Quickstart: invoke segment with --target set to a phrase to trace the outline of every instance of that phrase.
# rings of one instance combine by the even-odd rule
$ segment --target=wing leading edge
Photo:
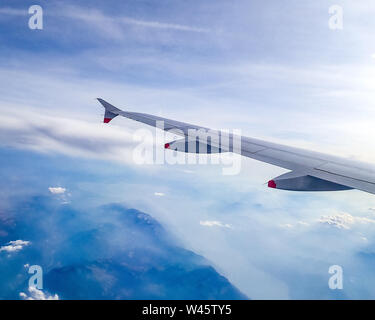
[[[288,146],[243,136],[238,138],[241,139],[241,148],[237,151],[234,147],[227,151],[235,152],[243,156],[281,167],[292,171],[286,174],[273,179],[268,184],[269,187],[287,190],[302,191],[330,191],[356,189],[375,194],[375,167],[372,165],[303,149]],[[176,134],[184,135],[187,139],[189,130],[210,130],[208,128],[143,113],[123,111],[119,109],[100,98],[97,100],[102,104],[105,109],[104,123],[108,123],[114,118],[119,115],[151,126],[158,127],[158,122],[162,121],[164,125],[163,129],[169,131],[176,130]],[[208,147],[213,148],[220,148],[221,146],[213,140]],[[230,134],[231,140],[237,136]],[[210,131],[219,132],[216,129]]]

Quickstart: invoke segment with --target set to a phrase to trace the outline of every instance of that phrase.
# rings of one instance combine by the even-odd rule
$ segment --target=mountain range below
[[[0,271],[3,279],[8,279],[0,283],[0,299],[19,299],[21,292],[27,292],[29,275],[26,268],[30,265],[40,265],[44,271],[44,291],[47,295],[57,295],[61,299],[248,299],[223,276],[216,271],[205,258],[183,248],[173,236],[157,221],[148,214],[132,209],[120,204],[111,204],[89,209],[87,213],[81,209],[76,209],[69,204],[62,204],[49,196],[32,196],[26,199],[14,201],[14,205],[1,212],[0,240],[2,245],[21,239],[25,244],[22,249],[13,251],[5,250],[0,251]]]

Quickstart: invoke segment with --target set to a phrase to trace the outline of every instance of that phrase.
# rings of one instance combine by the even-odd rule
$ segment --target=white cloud
[[[34,287],[29,287],[28,290],[29,294],[23,293],[25,292],[20,292],[20,297],[24,300],[59,300],[59,296],[57,294],[53,295],[49,295],[48,293],[44,293],[43,291],[38,289]]]
[[[192,170],[189,170],[185,169],[187,170],[182,170],[182,172],[189,174],[193,174],[196,172]]]
[[[297,224],[304,226],[308,226],[310,224],[304,221],[298,221]]]
[[[218,221],[212,221],[209,220],[205,221],[200,221],[200,225],[208,227],[219,227],[232,228],[231,225],[227,224],[223,224],[222,222]]]
[[[318,221],[323,224],[335,227],[339,229],[350,229],[353,225],[358,224],[364,224],[375,223],[375,220],[365,217],[355,217],[347,213],[343,213],[334,215],[326,216],[321,216],[321,217]]]
[[[14,240],[16,241],[11,241],[7,243],[7,245],[0,247],[0,252],[3,251],[10,252],[8,253],[15,252],[22,250],[24,246],[28,246],[30,243],[30,241],[18,240]]]
[[[159,197],[165,196],[165,194],[161,192],[155,192],[154,195],[157,196],[161,196]]]
[[[282,228],[290,229],[300,226],[305,226],[303,227],[309,226],[309,223],[308,223],[304,221],[299,221],[295,224],[288,223],[282,224],[279,226]]]
[[[288,223],[286,224],[279,225],[283,228],[288,228],[289,229],[295,227],[291,224]]]
[[[200,32],[208,32],[211,30],[204,28],[199,28],[185,25],[166,23],[154,21],[150,21],[138,20],[126,17],[123,17],[119,20],[124,23],[129,24],[145,27],[161,29],[169,29],[181,31]]]
[[[75,19],[88,24],[92,27],[95,27],[106,33],[107,33],[113,37],[117,37],[124,36],[124,27],[127,25],[137,26],[145,28],[162,29],[169,30],[182,31],[202,33],[206,33],[210,31],[210,29],[198,27],[173,23],[169,23],[158,21],[152,21],[137,19],[125,16],[109,16],[96,9],[89,9],[71,5],[70,6],[64,5],[64,8],[57,8],[53,10],[50,9],[46,14],[52,16],[61,16],[68,18]],[[23,10],[6,7],[0,8],[0,14],[12,16],[18,16],[27,15],[27,11]]]
[[[101,34],[116,40],[120,40],[126,38],[129,34],[129,26],[144,28],[164,30],[179,31],[199,33],[206,33],[210,32],[210,29],[193,26],[157,21],[151,21],[136,19],[126,16],[119,16],[107,15],[100,10],[94,9],[89,10],[78,6],[64,6],[63,10],[57,10],[49,12],[52,15],[61,16],[79,21],[81,23],[87,24],[90,28],[94,28]]]
[[[50,187],[48,188],[51,193],[54,194],[64,194],[66,192],[66,188],[58,187]]]
[[[42,152],[44,153],[53,152],[75,156],[81,156],[91,158],[98,158],[118,161],[124,163],[133,164],[132,152],[137,143],[133,141],[133,134],[127,131],[126,128],[120,128],[115,125],[106,126],[101,123],[91,123],[87,121],[63,117],[56,115],[41,115],[39,110],[21,105],[15,107],[8,104],[9,109],[12,109],[3,120],[0,130],[0,144],[2,145]],[[50,187],[49,192],[56,194],[62,194],[64,188],[56,187]],[[1,108],[7,108],[6,106],[0,103]]]

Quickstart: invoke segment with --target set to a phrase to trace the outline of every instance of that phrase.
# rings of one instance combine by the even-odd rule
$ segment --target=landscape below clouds
[[[0,292],[0,299],[166,299],[248,299],[223,276],[217,272],[205,258],[183,248],[180,243],[161,224],[148,214],[127,207],[123,204],[110,204],[93,207],[84,205],[77,209],[74,205],[74,196],[64,188],[60,187],[24,192],[27,188],[33,189],[33,185],[25,185],[25,181],[18,181],[13,184],[20,192],[13,191],[2,204],[0,215],[0,271],[1,275]],[[32,264],[42,266],[44,287],[41,291],[28,287],[29,268]],[[30,166],[44,166],[40,163],[33,162]],[[5,178],[4,184],[12,182]],[[1,173],[3,178],[5,172],[3,167]],[[18,174],[22,176],[22,167]],[[122,200],[126,204],[126,195]]]

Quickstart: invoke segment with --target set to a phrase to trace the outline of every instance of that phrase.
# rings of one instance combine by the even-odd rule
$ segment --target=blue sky
[[[136,166],[130,154],[136,143],[131,135],[142,125],[123,119],[114,119],[109,127],[101,125],[103,109],[94,99],[99,96],[120,107],[134,111],[146,112],[215,128],[236,128],[246,135],[372,162],[375,158],[374,100],[375,50],[372,39],[375,26],[373,20],[375,8],[371,1],[317,1],[306,3],[298,1],[214,1],[90,1],[38,2],[44,10],[44,30],[28,29],[28,7],[36,3],[27,1],[2,1],[0,8],[0,83],[0,107],[2,111],[0,142],[7,162],[7,150],[18,149],[21,153],[9,153],[13,162],[19,162],[25,179],[33,176],[33,166],[23,165],[30,159],[31,163],[51,163],[50,179],[25,181],[24,189],[48,192],[48,187],[64,186],[70,193],[72,203],[76,206],[122,201],[126,194],[126,205],[149,213],[173,232],[185,247],[205,256],[234,284],[250,298],[325,298],[338,296],[327,288],[329,265],[343,265],[348,287],[342,295],[349,298],[373,298],[372,283],[364,281],[372,275],[371,262],[363,262],[363,254],[373,254],[374,197],[357,191],[335,193],[299,194],[269,190],[262,184],[285,170],[243,158],[241,175],[222,176],[220,166]],[[344,30],[330,30],[328,7],[333,4],[341,5],[344,13]],[[60,175],[58,167],[68,165],[65,156],[75,162]],[[33,153],[44,156],[32,161]],[[80,170],[80,160],[89,169]],[[8,195],[10,189],[2,186]]]

